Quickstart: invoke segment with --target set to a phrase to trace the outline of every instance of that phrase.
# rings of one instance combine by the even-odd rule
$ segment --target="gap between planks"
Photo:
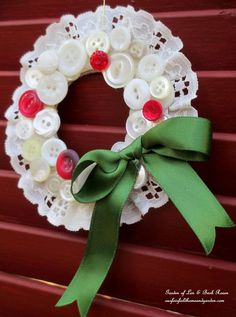
[[[63,316],[67,316],[69,315],[62,310],[51,307],[51,302],[56,302],[63,292],[66,286],[64,286],[47,281],[40,280],[18,275],[14,275],[0,271],[0,278],[2,286],[5,291],[1,297],[4,298],[9,296],[14,302],[14,296],[18,296],[15,289],[20,289],[22,296],[30,297],[29,299],[36,299],[38,295],[43,299],[44,297],[44,305],[43,310],[45,309],[45,305],[48,306],[48,310],[52,311],[53,315],[59,313]],[[158,316],[162,317],[183,316],[188,316],[186,315],[173,313],[158,308],[124,300],[104,295],[98,294],[95,300],[90,313],[92,312],[92,316],[96,316],[96,312],[99,305],[104,312],[111,309],[116,316],[119,314],[131,312],[133,317],[153,317]],[[73,316],[79,316],[74,306],[69,306],[68,309]],[[17,307],[12,306],[12,309],[17,311]]]
[[[119,245],[119,249],[125,254],[130,254],[142,256],[147,256],[153,258],[157,258],[180,263],[186,263],[195,265],[200,266],[206,268],[215,268],[223,270],[230,271],[236,273],[236,263],[219,259],[206,257],[206,256],[191,254],[178,251],[178,252],[144,246],[138,246],[131,244],[121,242]],[[86,242],[87,238],[72,236],[66,233],[55,232],[45,229],[32,227],[25,225],[16,224],[4,222],[0,222],[0,230],[2,233],[5,232],[10,234],[14,232],[18,234],[22,234],[29,237],[29,239],[33,239],[39,237],[43,237],[48,240],[55,241],[65,243],[74,243],[81,246],[83,249]]]
[[[203,70],[199,71],[195,70],[196,73],[199,78],[236,78],[236,70],[221,70],[205,71]],[[0,69],[0,77],[18,77],[20,76],[20,72],[18,71],[10,71],[12,70],[6,71],[1,71]]]
[[[78,132],[99,133],[121,134],[125,134],[125,129],[124,127],[104,126],[100,125],[80,124],[62,124],[60,129],[65,131]],[[214,132],[213,135],[213,140],[223,140],[227,141],[236,142],[236,133],[232,133]],[[0,128],[5,128],[7,124],[7,120],[0,120]]]

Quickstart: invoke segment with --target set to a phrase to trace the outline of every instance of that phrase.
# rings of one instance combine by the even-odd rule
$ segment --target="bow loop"
[[[155,153],[164,156],[186,161],[201,161],[205,160],[209,157],[211,141],[211,123],[208,119],[193,117],[176,117],[164,121],[160,124],[146,132],[142,137],[142,144],[146,151]]]
[[[63,306],[71,303],[76,300],[78,304],[82,317],[85,317],[93,300],[108,272],[111,265],[117,248],[119,228],[121,220],[122,211],[134,186],[138,171],[141,162],[154,179],[168,195],[199,239],[207,254],[212,250],[215,239],[215,227],[230,227],[234,225],[229,216],[210,191],[186,161],[199,161],[207,158],[210,150],[211,130],[210,122],[204,118],[176,117],[162,122],[135,140],[127,147],[118,153],[104,150],[91,151],[83,156],[74,170],[72,182],[72,192],[76,200],[86,203],[96,201],[91,222],[88,243],[82,263],[66,291],[56,306]],[[77,193],[73,193],[73,185],[82,173],[86,173],[86,169],[90,169],[86,179]]]

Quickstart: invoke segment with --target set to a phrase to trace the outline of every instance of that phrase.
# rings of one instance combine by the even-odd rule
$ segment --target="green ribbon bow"
[[[95,150],[87,153],[80,160],[74,171],[72,182],[72,186],[82,171],[93,163],[97,163],[81,190],[73,194],[75,199],[83,203],[96,202],[92,218],[88,241],[84,257],[79,268],[67,289],[56,306],[62,306],[77,301],[80,312],[82,317],[86,316],[93,300],[106,276],[113,261],[117,247],[121,213],[124,206],[133,188],[141,163],[149,173],[150,173],[176,206],[200,241],[206,253],[210,253],[214,245],[215,237],[215,227],[230,227],[234,225],[229,216],[187,161],[202,161],[208,158],[211,138],[211,124],[207,119],[190,117],[179,117],[166,120],[148,131],[123,150],[117,153],[107,150]]]

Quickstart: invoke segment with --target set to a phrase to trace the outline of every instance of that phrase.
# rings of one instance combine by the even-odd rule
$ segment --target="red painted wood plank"
[[[114,90],[106,84],[101,75],[95,74],[83,78],[74,83],[70,88],[69,94],[59,107],[60,111],[60,115],[64,123],[81,124],[93,124],[102,125],[123,126],[128,115],[128,108],[125,104],[123,98],[123,89]],[[199,116],[207,117],[212,121],[214,131],[223,132],[236,133],[236,113],[233,100],[236,99],[236,71],[217,71],[215,72],[199,72],[199,85],[198,98],[193,101],[193,104],[199,112]],[[0,97],[0,118],[3,119],[5,111],[11,103],[11,97],[13,92],[19,84],[18,72],[0,72],[0,86],[2,90]]]
[[[89,10],[94,10],[98,4],[102,4],[102,1],[86,0],[67,0],[66,3],[62,0],[52,1],[41,0],[40,3],[27,0],[16,0],[14,1],[0,2],[0,20],[7,20],[10,18],[20,19],[22,18],[26,19],[48,17],[57,17],[68,12],[75,14]],[[153,12],[188,10],[197,10],[221,8],[232,8],[236,6],[235,0],[217,0],[213,1],[209,0],[206,1],[202,0],[192,2],[188,0],[177,1],[167,0],[146,1],[142,0],[118,0],[110,0],[106,3],[113,7],[117,5],[132,5],[137,9],[141,8],[148,11]]]
[[[236,69],[236,64],[234,56],[236,51],[236,44],[231,42],[236,35],[236,25],[235,21],[236,17],[235,13],[224,11],[220,12],[215,16],[210,15],[208,16],[172,18],[164,17],[159,19],[164,23],[172,30],[173,34],[178,35],[184,43],[183,53],[189,58],[195,70],[225,70]]]
[[[233,9],[226,9],[222,11],[217,9],[214,16],[211,11],[204,16],[197,16],[169,17],[162,17],[161,19],[166,25],[172,29],[173,34],[178,35],[183,41],[185,46],[183,51],[193,64],[194,69],[199,70],[214,70],[225,69],[230,70],[236,68],[234,56],[236,55],[236,44],[233,40],[236,35],[236,25],[235,21],[236,17]],[[37,24],[27,25],[22,24],[18,25],[6,26],[2,25],[0,28],[0,40],[4,45],[4,50],[0,50],[0,70],[16,70],[18,67],[18,60],[25,52],[32,49],[33,44],[37,37],[45,32],[46,24],[38,24],[37,20]],[[17,38],[17,45],[14,44]],[[8,52],[11,52],[10,56]]]
[[[173,11],[175,10],[163,12],[156,11],[152,13],[153,15],[156,19],[169,18],[176,18],[195,17],[200,17],[222,15],[234,15],[235,13],[235,7],[231,9],[231,8],[226,7],[222,8],[209,9],[205,10],[191,10]]]
[[[144,217],[142,221],[132,225],[123,225],[120,229],[120,241],[140,245],[144,245],[149,247],[173,249],[204,254],[199,242],[187,224],[171,202],[161,208],[151,211]],[[0,221],[5,222],[15,223],[37,227],[45,228],[53,231],[68,232],[62,227],[57,228],[49,224],[45,217],[39,216],[35,206],[29,203],[23,195],[22,191],[17,188],[18,177],[14,172],[0,171],[0,188],[1,192],[0,199],[0,205],[3,206],[0,211]],[[236,227],[228,229],[217,229],[217,235],[215,247],[211,256],[221,258],[227,260],[236,261],[235,247]],[[236,223],[236,198],[220,197],[220,201]],[[87,232],[79,231],[78,236],[83,237],[87,237]],[[21,205],[21,208],[16,207]]]
[[[95,124],[119,126],[124,126],[128,113],[128,108],[123,99],[123,89],[113,90],[107,85],[99,74],[94,74],[81,79],[76,82],[70,87],[70,91],[65,100],[60,104],[59,109],[60,115],[64,123],[83,124]],[[193,104],[199,112],[199,116],[208,117],[213,123],[213,127],[214,131],[227,132],[236,132],[236,114],[232,100],[236,99],[236,92],[235,88],[236,82],[236,73],[230,71],[227,78],[220,72],[213,77],[211,72],[207,72],[203,77],[200,72],[199,81],[199,97],[193,101]]]
[[[190,255],[137,246],[120,244],[119,250],[111,270],[100,292],[103,294],[128,300],[168,309],[176,310],[183,313],[193,315],[197,312],[198,316],[219,317],[227,317],[234,316],[236,312],[236,291],[234,282],[236,277],[236,264],[232,262],[227,262],[210,258]],[[50,281],[65,285],[69,282],[79,264],[85,244],[85,240],[68,235],[45,230],[32,228],[16,225],[0,223],[0,240],[8,242],[1,245],[1,267],[4,271]],[[197,290],[213,290],[220,289],[229,293],[225,299],[225,305],[218,303],[207,305],[196,303],[187,304],[183,303],[171,305],[164,301],[168,298],[165,293],[167,289],[176,290],[176,286],[180,290],[188,289]],[[213,299],[219,299],[216,295]]]
[[[213,125],[213,130],[219,132],[223,132],[236,133],[236,115],[234,109],[234,101],[236,98],[236,72],[220,71],[222,72],[198,72],[199,84],[198,97],[193,101],[193,105],[198,111],[200,116],[210,119]]]
[[[236,134],[231,134],[215,133],[213,140],[211,158],[206,162],[193,163],[193,165],[202,178],[215,194],[219,194],[227,196],[236,196],[236,171],[233,167],[235,162],[236,154]],[[109,148],[116,142],[124,139],[124,129],[117,127],[82,125],[62,125],[59,135],[66,143],[68,147],[76,150],[81,155],[93,149],[102,149]],[[0,149],[0,155],[1,159],[0,164],[0,169],[9,169],[9,158],[5,155],[3,143]],[[0,139],[5,140],[5,122],[0,121]],[[231,181],[229,183],[229,177],[231,177]]]
[[[0,272],[1,289],[0,292],[0,313],[2,317],[22,316],[27,317],[43,317],[64,317],[68,316],[73,317],[78,317],[79,315],[77,308],[75,304],[61,308],[56,308],[55,304],[62,294],[64,289],[64,287],[46,281],[34,280],[24,277],[11,275],[6,273]],[[143,305],[105,296],[98,295],[89,313],[90,317],[100,316],[127,317],[173,317],[177,314],[153,307]],[[178,314],[179,317],[187,315]]]
[[[12,96],[15,89],[19,86],[20,86],[19,72],[1,72],[0,70],[0,85],[1,89],[0,102],[0,118],[2,119],[6,110],[12,103]]]

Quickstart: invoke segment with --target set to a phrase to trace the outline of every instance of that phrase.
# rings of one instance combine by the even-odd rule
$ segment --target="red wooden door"
[[[76,306],[55,310],[54,305],[62,291],[62,286],[68,284],[79,264],[86,241],[86,233],[70,233],[62,228],[56,228],[47,223],[46,219],[39,216],[35,207],[24,198],[21,190],[17,189],[17,176],[11,169],[8,158],[4,152],[5,127],[4,112],[10,104],[12,93],[19,83],[19,58],[25,52],[31,49],[36,38],[44,32],[46,26],[63,14],[69,12],[76,15],[86,10],[95,9],[99,2],[92,0],[42,0],[37,2],[28,0],[9,0],[0,2],[0,133],[2,144],[0,151],[0,239],[1,243],[0,252],[1,287],[0,304],[0,315],[4,317],[11,316],[77,316]],[[182,316],[189,315],[205,317],[236,317],[236,254],[235,250],[236,228],[228,229],[218,229],[215,248],[210,256],[205,257],[197,240],[174,206],[169,202],[166,206],[151,212],[140,222],[131,226],[121,226],[120,245],[117,257],[91,311],[91,316],[164,316],[177,316],[170,311],[179,312]],[[214,130],[213,150],[211,158],[207,163],[193,164],[196,169],[236,222],[236,113],[235,109],[236,89],[236,1],[211,1],[137,0],[123,1],[107,1],[111,6],[129,4],[147,10],[167,25],[173,33],[181,38],[185,45],[183,51],[193,64],[193,69],[197,72],[200,84],[198,97],[192,105],[199,110],[199,115],[211,119]],[[108,148],[125,133],[123,128],[127,112],[122,96],[122,91],[113,89],[107,86],[99,74],[80,79],[70,87],[70,93],[60,106],[60,113],[63,123],[60,132],[61,136],[71,148],[77,149],[80,154],[94,148]],[[178,304],[165,302],[167,289],[176,291],[189,290],[220,290],[230,293],[224,297],[225,303],[210,303],[203,305],[195,302]],[[111,112],[109,104],[113,105]],[[219,296],[212,296],[217,300]]]

